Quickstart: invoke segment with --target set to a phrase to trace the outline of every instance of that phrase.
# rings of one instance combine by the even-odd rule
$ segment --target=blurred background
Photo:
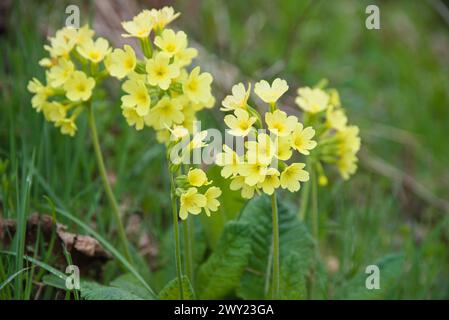
[[[333,292],[367,265],[391,254],[402,254],[405,258],[403,269],[395,273],[393,289],[384,298],[449,299],[449,149],[447,145],[449,128],[449,2],[438,0],[417,1],[309,0],[258,1],[254,0],[126,1],[37,1],[3,0],[0,4],[0,169],[2,186],[0,196],[0,218],[14,218],[24,205],[31,212],[43,212],[48,204],[46,195],[58,206],[69,210],[108,239],[113,239],[116,231],[111,225],[95,164],[85,121],[81,121],[78,134],[73,139],[63,136],[32,109],[26,84],[34,75],[43,80],[44,74],[37,61],[46,55],[43,46],[46,38],[62,27],[66,18],[65,9],[68,4],[80,5],[82,24],[90,22],[99,35],[105,36],[116,46],[135,42],[121,38],[121,21],[130,19],[142,9],[170,5],[182,14],[171,27],[187,32],[191,44],[201,52],[195,62],[213,74],[217,108],[200,115],[206,126],[224,128],[219,105],[234,83],[281,77],[288,81],[290,89],[282,104],[290,112],[298,112],[293,101],[299,86],[313,86],[325,77],[339,92],[350,122],[361,127],[362,144],[358,173],[348,182],[338,180],[319,190],[320,242],[321,256],[330,275],[325,284],[327,295],[317,297],[333,297]],[[102,144],[116,193],[126,214],[127,233],[142,256],[142,271],[149,265],[154,272],[166,263],[157,258],[163,249],[169,217],[166,213],[169,207],[163,150],[149,129],[138,134],[127,126],[119,110],[119,83],[110,80],[107,84],[99,118]],[[374,2],[380,9],[380,30],[366,30],[366,7]],[[283,202],[294,208],[298,203],[298,195],[285,193]],[[30,189],[26,178],[31,176],[33,180]]]

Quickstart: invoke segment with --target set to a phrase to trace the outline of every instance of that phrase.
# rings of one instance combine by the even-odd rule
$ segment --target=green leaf
[[[238,285],[242,274],[248,263],[251,252],[251,241],[248,224],[231,221],[225,224],[224,230],[215,250],[208,259],[199,269],[197,279],[197,288],[200,299],[219,299],[225,297],[233,291]]]
[[[337,289],[334,298],[337,299],[355,299],[359,300],[372,299],[384,299],[389,298],[388,295],[390,291],[394,288],[394,285],[398,283],[403,271],[403,265],[404,259],[402,254],[391,254],[374,263],[379,269],[380,289],[366,289],[366,281],[370,274],[365,273],[365,267],[355,276],[351,279],[345,282],[341,287]]]
[[[130,292],[120,288],[101,285],[94,282],[83,281],[81,284],[81,297],[87,300],[143,300],[142,298]]]
[[[159,292],[158,298],[161,300],[178,300],[179,298],[179,292],[178,279],[176,278],[172,280]],[[195,299],[195,295],[193,289],[189,280],[187,276],[182,276],[183,292],[183,296],[184,300],[193,300]]]
[[[268,196],[261,196],[251,200],[243,210],[239,222],[250,224],[252,252],[249,264],[242,276],[240,286],[237,293],[241,298],[248,299],[263,299],[269,296],[269,289],[266,285],[267,272],[269,267],[270,251],[272,239],[272,220],[271,203]],[[314,242],[305,225],[298,219],[297,215],[286,208],[278,202],[280,243],[281,276],[283,279],[283,286],[286,288],[281,287],[281,291],[289,290],[289,283],[301,283],[305,280],[299,277],[303,278],[310,268],[313,261],[314,253]],[[302,297],[304,292],[302,285],[294,291],[287,294],[296,297]],[[288,258],[292,255],[297,255],[297,258]],[[280,295],[287,295],[285,292]],[[301,273],[300,276],[296,273]]]
[[[110,283],[111,287],[116,287],[122,289],[135,295],[143,299],[149,300],[153,300],[154,298],[148,291],[134,275],[130,273],[119,276]]]
[[[281,271],[280,278],[280,294],[279,298],[282,300],[304,300],[306,297],[306,286],[305,275],[301,267],[301,258],[298,254],[294,253],[282,260],[282,263],[280,267]]]
[[[225,179],[220,175],[221,167],[215,165],[210,167],[209,168],[207,174],[210,179],[214,181],[214,185],[218,187],[222,190],[222,194],[220,198],[220,206],[217,212],[213,213],[209,218],[205,215],[201,215],[201,223],[203,224],[208,243],[211,248],[215,248],[223,231],[226,222],[235,219],[238,215],[245,202],[242,198],[239,191],[230,190],[229,185],[230,184],[229,179]]]

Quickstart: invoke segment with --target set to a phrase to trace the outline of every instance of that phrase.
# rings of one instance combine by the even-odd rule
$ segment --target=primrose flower
[[[138,114],[138,113],[135,107],[122,106],[122,113],[125,118],[129,126],[135,126],[136,130],[142,130],[144,126],[144,118]]]
[[[313,149],[317,146],[317,142],[312,140],[315,134],[315,130],[311,127],[304,128],[301,123],[297,123],[291,137],[291,146],[300,153],[307,155],[311,153],[308,151]]]
[[[153,28],[153,22],[151,16],[151,12],[148,10],[144,10],[136,16],[130,21],[122,22],[122,26],[128,34],[122,34],[123,37],[134,37],[142,39],[148,37]]]
[[[77,128],[77,127],[73,119],[71,118],[64,118],[57,121],[56,120],[55,126],[60,128],[61,133],[64,134],[68,135],[72,137],[75,135]]]
[[[75,70],[75,66],[74,65],[71,61],[64,58],[59,58],[58,60],[58,64],[50,68],[49,72],[47,73],[47,77],[50,85],[53,87],[59,87],[63,85],[70,77],[74,71]]]
[[[300,188],[300,181],[305,182],[309,180],[309,175],[307,171],[303,170],[306,164],[302,163],[294,163],[284,169],[281,174],[280,181],[281,186],[283,189],[287,189],[291,192],[297,192]]]
[[[219,109],[222,111],[232,111],[238,109],[245,109],[248,101],[251,89],[251,85],[249,83],[247,91],[244,86],[242,82],[238,84],[233,86],[232,89],[232,95],[229,95],[223,100],[222,105],[224,107]]]
[[[262,188],[263,192],[269,195],[271,195],[274,193],[275,189],[279,188],[280,184],[279,174],[280,176],[280,174],[278,170],[274,168],[269,168],[266,173],[265,178],[263,181],[258,184],[258,188]]]
[[[266,174],[267,176],[268,169],[267,164],[260,163],[256,162],[258,163],[250,163],[242,164],[239,169],[239,174],[245,178],[244,181],[247,185],[252,186],[254,186],[264,181]]]
[[[305,111],[311,113],[317,113],[323,111],[328,107],[329,101],[329,96],[323,90],[316,88],[312,89],[308,87],[298,88],[298,96],[295,100],[296,104]]]
[[[129,79],[123,83],[122,87],[123,91],[129,94],[122,96],[121,100],[122,102],[122,106],[127,107],[136,107],[136,113],[141,117],[142,117],[148,114],[150,109],[151,99],[145,86],[145,84],[139,81]]]
[[[163,52],[157,54],[151,59],[147,61],[146,65],[146,69],[148,76],[148,83],[154,86],[159,86],[163,90],[167,90],[173,78],[179,77],[179,67],[174,64],[170,64],[170,57]]]
[[[77,47],[77,50],[80,55],[94,63],[98,63],[102,61],[105,57],[111,50],[111,49],[107,40],[100,37],[95,40],[90,39],[86,41]]]
[[[279,137],[276,142],[277,142],[275,157],[280,160],[285,161],[286,161],[291,158],[292,154],[291,139],[292,138],[288,136],[286,137]]]
[[[76,36],[76,43],[77,45],[81,45],[89,41],[93,37],[94,33],[94,32],[87,24],[82,27],[78,29]]]
[[[187,35],[182,30],[176,33],[170,29],[165,29],[160,36],[156,36],[154,41],[155,45],[161,49],[165,53],[170,57],[172,57],[177,54],[181,50],[187,48]]]
[[[36,109],[37,113],[41,111],[44,104],[45,103],[46,103],[49,96],[52,95],[53,91],[51,87],[43,85],[38,79],[34,78],[28,83],[27,90],[35,94],[32,99],[31,101],[32,105],[32,107]]]
[[[284,137],[289,135],[293,131],[295,127],[298,123],[297,117],[293,116],[288,116],[284,111],[276,110],[272,113],[265,113],[265,121],[267,125],[269,130],[275,134],[280,137]]]
[[[206,103],[210,100],[211,94],[211,84],[213,80],[212,76],[207,72],[200,74],[200,67],[195,67],[190,74],[187,79],[182,85],[183,91],[192,102],[197,103]]]
[[[358,160],[355,154],[350,152],[345,152],[347,153],[342,154],[338,160],[337,159],[336,165],[340,174],[344,180],[348,180],[352,174],[353,175],[356,172],[357,168],[357,162]]]
[[[92,78],[87,76],[84,72],[80,71],[74,71],[69,79],[65,82],[63,87],[66,92],[66,97],[72,101],[87,101],[91,97],[93,89],[95,85],[95,80]]]
[[[241,162],[239,157],[231,148],[224,144],[223,147],[224,152],[217,154],[215,161],[216,165],[223,167],[221,171],[221,175],[225,178],[229,178],[231,176],[235,176],[239,173]]]
[[[162,30],[170,23],[177,18],[180,14],[181,13],[175,13],[173,8],[171,7],[162,7],[164,8],[158,10],[153,8],[150,12],[150,19],[153,25],[156,32],[160,32]]]
[[[276,78],[273,82],[271,86],[267,81],[263,80],[255,84],[254,92],[265,102],[271,104],[276,103],[279,98],[289,89],[288,85],[286,81],[279,78]]]
[[[340,131],[344,130],[346,128],[348,119],[347,118],[345,114],[343,109],[335,109],[331,103],[330,105],[326,112],[326,126],[335,130]]]
[[[52,122],[56,122],[61,120],[65,118],[67,113],[66,111],[66,107],[62,104],[58,102],[45,102],[43,105],[42,109],[46,120]]]
[[[189,65],[192,61],[198,54],[198,51],[194,48],[180,48],[178,52],[175,54],[174,59],[174,63],[178,65],[179,67],[183,67]]]
[[[206,173],[203,170],[199,169],[190,169],[187,175],[187,179],[190,185],[196,187],[200,187],[204,185],[207,185],[211,183],[207,179]]]
[[[123,78],[132,72],[133,72],[136,66],[136,55],[134,51],[131,46],[125,45],[123,50],[121,49],[114,49],[107,57],[105,61],[105,65],[109,73],[113,76],[119,79]]]
[[[253,124],[257,121],[257,118],[252,116],[250,117],[248,112],[242,109],[238,109],[233,113],[236,115],[225,115],[224,121],[229,128],[230,128],[229,133],[235,136],[247,136],[251,129]]]
[[[208,189],[204,195],[206,198],[206,204],[204,208],[207,216],[210,216],[211,212],[213,212],[217,211],[219,206],[220,206],[220,202],[216,199],[221,196],[222,192],[220,188],[213,186]]]
[[[241,190],[241,194],[243,198],[247,199],[251,199],[253,197],[256,190],[256,186],[251,186],[245,183],[245,177],[239,176],[237,176],[233,178],[230,184],[230,189],[234,191]]]
[[[50,45],[44,45],[44,49],[49,52],[50,56],[54,58],[61,57],[68,58],[70,51],[75,47],[76,43],[78,37],[76,29],[71,27],[66,27],[61,29],[56,32],[55,37],[49,37]]]
[[[260,133],[257,137],[257,141],[246,141],[247,155],[247,160],[249,164],[258,163],[268,165],[271,163],[274,156],[276,152],[276,148],[275,143],[271,140],[270,136],[264,133]]]
[[[184,116],[182,112],[182,106],[178,99],[171,99],[165,95],[151,110],[146,120],[147,124],[152,126],[157,129],[162,129],[166,126],[170,127],[174,124],[179,124],[184,120]]]
[[[203,207],[205,207],[207,203],[207,199],[205,195],[199,194],[197,188],[191,187],[185,192],[181,195],[180,200],[180,206],[179,217],[184,220],[187,219],[189,213],[191,214],[198,215]]]

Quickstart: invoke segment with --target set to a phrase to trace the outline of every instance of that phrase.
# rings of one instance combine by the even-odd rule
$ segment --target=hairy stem
[[[173,173],[170,173],[171,183],[171,199],[172,209],[173,227],[175,246],[175,252],[176,268],[179,290],[179,297],[182,301],[184,299],[183,294],[182,274],[181,253],[180,248],[181,250],[180,238],[179,233],[178,214],[177,207],[176,190]]]
[[[100,145],[98,137],[93,108],[90,101],[88,107],[89,120],[89,124],[96,158],[105,191],[115,219],[117,224],[120,241],[124,251],[125,257],[131,263],[131,256],[129,251],[128,244],[124,227],[121,218],[120,210],[113,192],[108,178]]]
[[[272,289],[272,295],[273,299],[277,299],[279,297],[280,281],[280,268],[279,245],[279,233],[278,212],[276,194],[275,192],[271,195],[272,211],[272,217],[273,239],[273,266]]]
[[[185,257],[186,269],[186,273],[192,283],[193,281],[193,276],[194,278],[193,269],[193,259],[192,254],[193,256],[192,243],[192,238],[193,234],[191,217],[186,220],[185,220],[183,224],[184,228],[184,239]]]

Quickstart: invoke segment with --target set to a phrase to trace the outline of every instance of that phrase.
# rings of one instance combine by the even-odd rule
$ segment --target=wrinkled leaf
[[[178,284],[178,280],[179,279],[175,278],[168,283],[161,291],[157,297],[161,300],[178,300],[180,296],[179,293],[180,292]],[[182,276],[183,292],[183,300],[195,300],[195,295],[193,289],[189,280],[187,276]]]

